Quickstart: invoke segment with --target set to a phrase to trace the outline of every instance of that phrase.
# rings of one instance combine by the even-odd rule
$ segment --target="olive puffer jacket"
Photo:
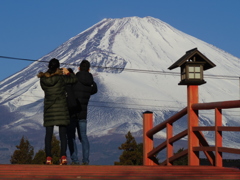
[[[76,98],[78,102],[78,108],[79,106],[78,113],[78,119],[83,119],[87,120],[87,109],[89,100],[91,95],[95,94],[98,90],[97,85],[94,81],[92,74],[87,71],[79,71],[76,75],[78,79],[78,81],[77,83],[73,85],[73,90]]]
[[[52,126],[67,125],[70,123],[70,119],[67,104],[66,98],[65,85],[71,83],[76,83],[77,81],[77,77],[73,74],[68,75],[70,76],[64,75],[62,75],[62,71],[61,70],[57,70],[54,74],[49,74],[48,72],[44,73],[40,72],[38,76],[40,79],[40,84],[45,94],[44,103],[44,121],[43,125],[46,127],[47,126]]]

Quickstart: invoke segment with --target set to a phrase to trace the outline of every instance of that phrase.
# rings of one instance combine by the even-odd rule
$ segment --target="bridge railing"
[[[191,110],[187,107],[183,109],[168,119],[161,123],[153,127],[153,112],[145,112],[143,115],[143,161],[144,165],[157,165],[158,163],[156,157],[157,154],[164,149],[166,149],[166,160],[161,163],[161,165],[172,165],[174,161],[184,156],[188,155],[188,165],[200,165],[199,153],[201,150],[205,154],[211,165],[216,166],[222,167],[222,152],[240,154],[240,149],[235,148],[223,147],[222,139],[223,141],[222,132],[225,131],[240,131],[240,127],[226,126],[222,126],[222,109],[240,108],[240,99],[235,101],[229,101],[206,103],[199,103],[191,104]],[[188,114],[188,117],[192,117],[189,113],[193,112],[198,116],[198,110],[215,110],[215,126],[196,126],[196,123],[191,125],[185,130],[173,136],[173,123],[177,121],[184,116]],[[188,136],[188,148],[179,153],[174,154],[173,149],[173,143],[186,136]],[[153,135],[165,129],[166,131],[166,140],[156,147],[153,147]],[[203,131],[215,131],[215,146],[210,146],[204,136]]]

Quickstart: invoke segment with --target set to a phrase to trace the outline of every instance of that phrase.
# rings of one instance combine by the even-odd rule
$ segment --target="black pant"
[[[45,144],[45,150],[47,158],[48,156],[52,157],[51,148],[52,146],[51,145],[53,132],[54,126],[48,126],[46,127]],[[67,144],[67,138],[66,133],[67,129],[66,126],[59,126],[59,134],[61,145],[61,152],[60,156],[66,156]]]

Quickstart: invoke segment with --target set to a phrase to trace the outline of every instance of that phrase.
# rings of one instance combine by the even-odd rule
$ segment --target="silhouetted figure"
[[[45,142],[45,150],[47,158],[46,160],[46,164],[52,164],[51,144],[54,126],[59,126],[59,134],[61,145],[61,153],[60,164],[63,165],[67,164],[66,152],[67,146],[67,138],[66,136],[67,126],[70,122],[69,112],[67,106],[65,86],[70,83],[76,83],[77,79],[75,75],[70,73],[66,68],[59,69],[60,64],[58,59],[54,58],[50,60],[48,67],[49,68],[45,73],[41,72],[37,75],[40,79],[40,84],[45,94],[44,101],[44,122],[43,124],[46,129]],[[63,74],[70,74],[67,76]]]
[[[90,64],[88,60],[83,60],[80,64],[79,70],[80,71],[76,73],[77,79],[78,77],[78,82],[71,87],[73,88],[67,92],[69,92],[73,91],[76,101],[72,101],[71,107],[70,107],[69,111],[71,115],[71,122],[69,126],[68,127],[68,144],[72,162],[72,164],[79,164],[78,156],[77,147],[75,139],[76,139],[75,135],[77,129],[78,137],[79,139],[82,144],[82,154],[83,156],[82,161],[82,165],[88,165],[89,163],[89,143],[87,135],[87,109],[89,100],[91,95],[97,93],[97,85],[94,81],[92,74],[89,72],[90,68]],[[72,98],[70,97],[68,96],[68,98]]]

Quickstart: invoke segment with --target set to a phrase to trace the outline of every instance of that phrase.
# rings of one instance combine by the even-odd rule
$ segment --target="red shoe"
[[[66,156],[62,156],[60,160],[60,165],[67,165],[67,157]]]
[[[48,156],[46,159],[46,165],[51,165],[52,163],[52,158]]]

